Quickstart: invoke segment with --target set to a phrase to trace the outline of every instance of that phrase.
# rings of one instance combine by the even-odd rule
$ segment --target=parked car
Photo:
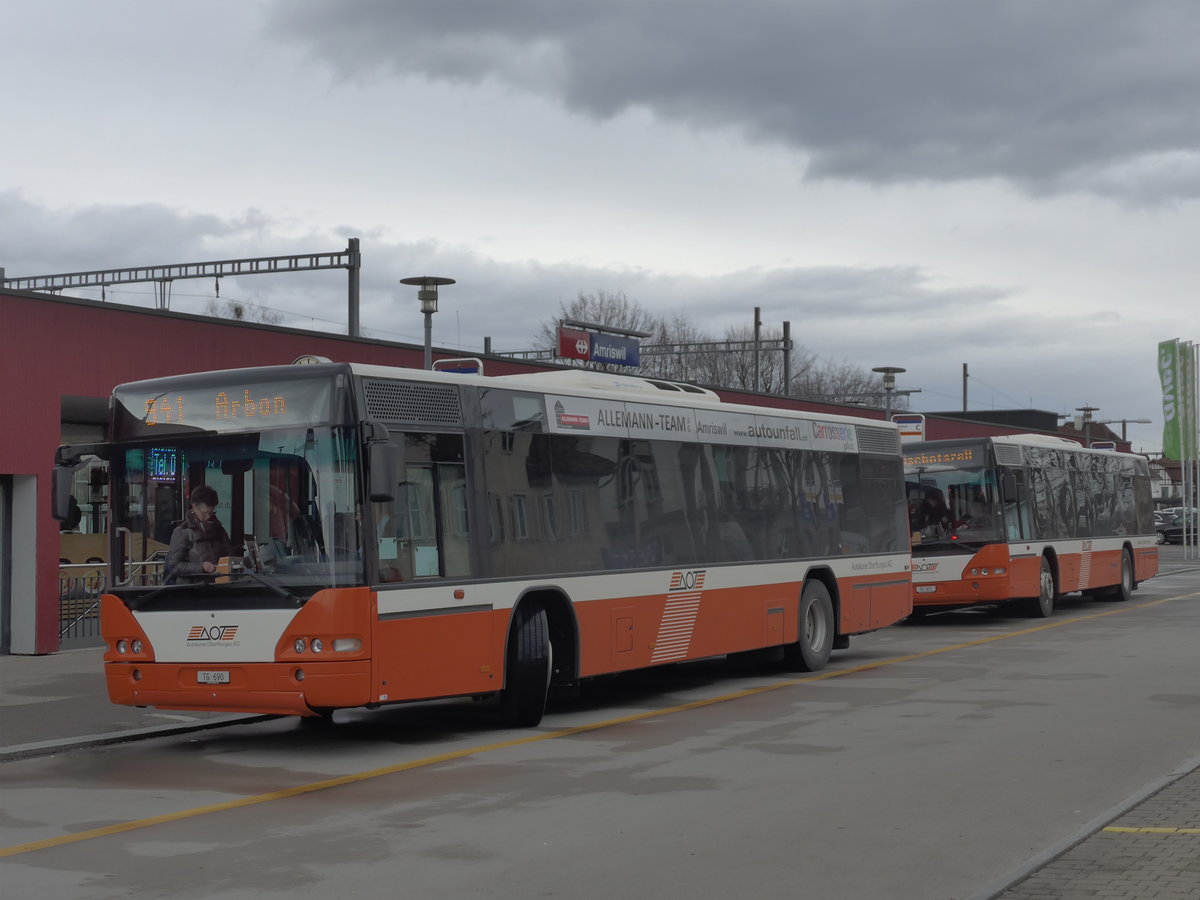
[[[1184,539],[1185,517],[1187,527],[1189,543],[1197,543],[1197,529],[1200,519],[1194,515],[1189,517],[1179,514],[1171,517],[1162,523],[1156,522],[1156,530],[1158,538],[1158,543],[1182,543]]]

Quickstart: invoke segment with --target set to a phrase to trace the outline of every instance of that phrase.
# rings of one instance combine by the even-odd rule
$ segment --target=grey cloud
[[[579,114],[603,120],[640,106],[660,117],[701,129],[734,127],[752,139],[789,145],[807,159],[809,175],[877,183],[1000,178],[1033,192],[1085,191],[1148,202],[1200,193],[1200,157],[1179,154],[1200,143],[1200,117],[1195,113],[1200,57],[1194,50],[1200,8],[1187,0],[966,3],[956,0],[780,2],[776,0],[646,2],[633,0],[578,4],[538,0],[447,2],[440,0],[291,0],[277,4],[268,31],[306,46],[344,75],[388,72],[468,83],[495,80],[548,96]]]
[[[159,204],[113,205],[91,205],[73,209],[52,209],[27,201],[18,191],[0,191],[0,247],[4,248],[0,265],[5,267],[8,278],[109,268],[167,264],[188,261],[211,239],[221,239],[242,232],[255,220],[251,213],[243,222],[229,222],[212,215],[184,213]]]
[[[420,343],[423,331],[414,290],[400,285],[398,279],[415,274],[443,274],[458,280],[444,290],[433,330],[436,345],[479,353],[486,335],[496,350],[528,349],[539,327],[580,292],[619,291],[660,314],[677,311],[717,338],[730,326],[749,326],[756,304],[770,327],[790,320],[793,339],[827,362],[906,367],[902,387],[923,389],[913,400],[914,409],[957,409],[962,362],[979,376],[971,387],[974,407],[1026,405],[1068,410],[1087,402],[1104,407],[1105,415],[1154,416],[1154,325],[1109,315],[1089,318],[1019,314],[1010,307],[1016,292],[1003,286],[944,287],[918,267],[816,267],[738,271],[714,279],[633,269],[499,262],[466,249],[429,242],[396,242],[380,234],[362,233],[362,324],[366,336]],[[9,276],[339,249],[354,230],[285,237],[281,225],[256,212],[232,219],[184,213],[157,205],[87,207],[75,211],[42,208],[11,192],[0,194],[0,240]],[[335,332],[345,328],[346,280],[343,271],[223,279],[220,296],[253,302],[284,313],[283,325]],[[202,313],[214,290],[210,282],[176,284],[171,308]],[[109,298],[137,305],[136,294]],[[142,292],[142,305],[154,305],[148,290]],[[1098,366],[1120,378],[1099,378]]]

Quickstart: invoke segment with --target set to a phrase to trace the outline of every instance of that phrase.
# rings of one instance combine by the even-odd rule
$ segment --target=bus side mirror
[[[54,467],[51,489],[52,511],[52,517],[57,520],[62,521],[67,519],[71,516],[70,505],[75,467],[71,465],[60,465]]]
[[[1015,475],[1010,471],[1004,471],[1001,476],[1000,483],[1002,501],[1005,503],[1015,503],[1019,500]]]
[[[391,502],[395,500],[398,484],[404,480],[405,468],[403,453],[399,446],[390,442],[377,442],[369,444],[369,498],[371,502]]]

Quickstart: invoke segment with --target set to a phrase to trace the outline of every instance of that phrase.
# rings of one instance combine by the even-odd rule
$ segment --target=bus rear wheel
[[[539,724],[544,714],[550,684],[552,660],[547,612],[539,605],[524,604],[517,609],[510,634],[507,656],[505,686],[501,693],[499,707],[501,722],[508,727],[533,727]]]
[[[786,664],[798,670],[813,672],[824,668],[830,657],[836,630],[832,600],[828,589],[824,583],[818,580],[810,580],[804,585],[799,608],[799,637],[796,643],[787,646],[784,651]]]
[[[1039,596],[1022,600],[1022,608],[1027,616],[1037,618],[1047,618],[1052,615],[1055,603],[1056,589],[1053,571],[1047,558],[1042,556],[1039,578]]]

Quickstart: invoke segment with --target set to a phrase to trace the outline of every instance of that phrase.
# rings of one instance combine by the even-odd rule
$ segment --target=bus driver
[[[208,580],[215,573],[220,559],[231,554],[231,544],[228,534],[214,514],[218,499],[216,491],[207,485],[198,485],[190,494],[190,509],[172,533],[166,563],[166,583]]]

